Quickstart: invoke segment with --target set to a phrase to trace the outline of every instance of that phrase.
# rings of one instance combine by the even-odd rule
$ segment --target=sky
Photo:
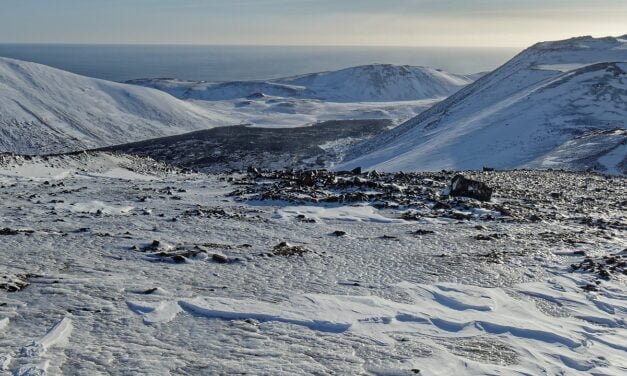
[[[602,36],[627,34],[627,0],[147,0],[0,0],[0,43],[96,43],[119,44],[202,44],[239,45],[307,45],[499,47],[524,47],[539,41],[555,40],[584,35]]]

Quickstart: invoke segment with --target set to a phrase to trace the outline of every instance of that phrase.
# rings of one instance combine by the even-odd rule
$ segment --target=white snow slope
[[[386,171],[408,170],[475,169],[487,166],[502,168],[535,167],[594,168],[601,171],[625,173],[625,154],[601,160],[605,154],[615,154],[616,150],[624,150],[625,137],[619,137],[610,130],[627,129],[627,36],[602,38],[582,37],[561,41],[539,43],[524,51],[503,66],[397,128],[355,148],[341,168],[356,166]],[[585,148],[570,148],[573,154],[566,158],[570,163],[557,163],[555,151],[568,145],[573,139],[594,135],[595,141],[606,148],[595,148],[593,154],[587,153]],[[606,141],[599,138],[599,131],[607,131]],[[609,161],[617,162],[611,166],[604,165]]]
[[[181,133],[210,127],[221,123],[212,112],[175,98],[163,92],[147,88],[105,81],[81,76],[42,65],[0,57],[0,152],[51,153],[110,145]]]
[[[263,81],[222,82],[224,83],[184,81],[168,79],[147,79],[128,81],[131,83],[159,89],[167,92],[181,99],[196,99],[213,101],[243,98],[252,95],[257,96],[261,94],[281,97],[303,99],[316,99],[331,102],[386,102],[420,100],[446,97],[474,81],[475,76],[458,75],[427,67],[399,66],[384,64],[375,64],[348,68],[336,71],[308,74],[300,76]]]

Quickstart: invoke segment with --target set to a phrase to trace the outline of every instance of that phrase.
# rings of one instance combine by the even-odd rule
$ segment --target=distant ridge
[[[404,101],[447,97],[475,80],[478,75],[459,75],[428,67],[402,66],[386,64],[373,64],[347,68],[342,70],[309,74],[272,80],[223,82],[184,81],[173,79],[143,79],[127,81],[128,83],[150,87],[162,90],[180,99],[223,100],[242,98],[257,94],[305,99],[316,99],[333,102],[371,102]]]

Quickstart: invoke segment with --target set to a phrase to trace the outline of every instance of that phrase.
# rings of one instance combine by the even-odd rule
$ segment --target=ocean
[[[0,56],[40,63],[83,75],[115,81],[123,81],[140,78],[174,78],[192,80],[225,81],[266,79],[331,70],[372,63],[384,63],[428,66],[462,74],[493,70],[514,56],[521,49],[509,48],[450,48],[404,47],[289,47],[267,46],[177,46],[155,45],[74,45],[52,44],[0,44]]]

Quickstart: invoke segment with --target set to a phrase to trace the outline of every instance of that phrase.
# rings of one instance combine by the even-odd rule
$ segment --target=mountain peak
[[[626,45],[625,36],[621,37],[612,37],[612,36],[596,38],[590,35],[586,36],[575,37],[563,40],[553,41],[547,41],[538,43],[531,47],[531,49],[548,49],[552,50],[559,49],[607,49],[613,46],[622,46]]]

